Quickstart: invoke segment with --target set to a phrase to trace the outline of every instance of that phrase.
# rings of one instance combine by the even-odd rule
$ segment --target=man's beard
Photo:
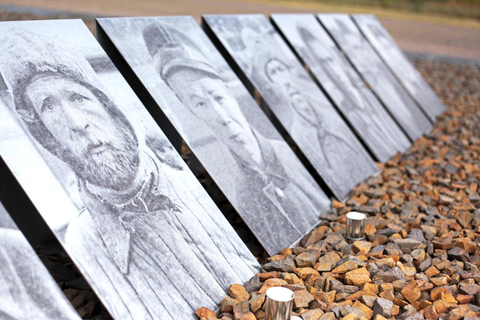
[[[86,152],[86,148],[78,149],[76,148],[63,150],[63,157],[66,162],[76,174],[80,178],[92,184],[118,191],[124,190],[130,187],[135,178],[138,171],[139,160],[137,140],[135,138],[134,133],[129,130],[125,125],[119,124],[118,128],[121,128],[120,133],[120,139],[112,142],[107,142],[103,145],[105,150],[93,154]]]

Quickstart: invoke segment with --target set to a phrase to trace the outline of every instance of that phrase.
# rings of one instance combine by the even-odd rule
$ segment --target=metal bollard
[[[269,288],[266,292],[266,297],[265,320],[290,320],[293,306],[293,300],[295,296],[293,291],[289,289],[281,287],[275,287]]]
[[[346,218],[347,216],[346,227],[346,237],[350,240],[363,240],[365,237],[365,223],[366,215],[362,213],[353,211],[348,213],[347,212]]]

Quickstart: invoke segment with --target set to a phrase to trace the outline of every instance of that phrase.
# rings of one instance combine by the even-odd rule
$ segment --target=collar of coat
[[[264,177],[267,183],[273,180],[275,184],[282,189],[286,188],[290,181],[281,161],[277,156],[275,148],[272,145],[272,141],[266,138],[253,128],[251,128],[252,132],[258,143],[260,149],[262,160],[262,164],[258,164],[252,159],[248,159],[251,161],[246,161],[243,156],[238,155],[236,151],[232,150],[233,154],[240,166],[247,168],[254,171]]]

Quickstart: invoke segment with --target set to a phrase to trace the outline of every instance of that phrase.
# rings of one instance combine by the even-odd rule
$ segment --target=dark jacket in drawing
[[[236,199],[248,214],[257,214],[262,225],[261,229],[265,231],[262,235],[272,247],[276,246],[273,235],[278,230],[286,229],[286,224],[291,226],[284,236],[293,240],[292,243],[301,237],[304,233],[308,231],[318,218],[320,213],[326,211],[328,204],[328,199],[319,193],[314,181],[305,169],[294,171],[298,174],[293,176],[290,168],[295,168],[298,161],[285,142],[265,138],[258,132],[253,130],[262,154],[262,164],[255,164],[251,161],[246,161],[233,151],[231,153],[237,161],[237,166],[241,173],[237,175],[239,180],[236,184]],[[304,218],[300,221],[290,221],[289,217],[300,211]],[[275,219],[268,213],[279,212]],[[258,207],[262,209],[259,213]]]

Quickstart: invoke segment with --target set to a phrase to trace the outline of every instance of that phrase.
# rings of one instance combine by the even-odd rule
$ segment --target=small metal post
[[[347,219],[346,225],[346,236],[348,239],[353,241],[358,240],[363,240],[365,237],[365,223],[366,215],[363,213],[353,211],[346,214]]]
[[[266,292],[266,297],[265,320],[290,320],[293,306],[293,300],[295,296],[293,291],[289,289],[281,287],[275,287],[269,288]]]

